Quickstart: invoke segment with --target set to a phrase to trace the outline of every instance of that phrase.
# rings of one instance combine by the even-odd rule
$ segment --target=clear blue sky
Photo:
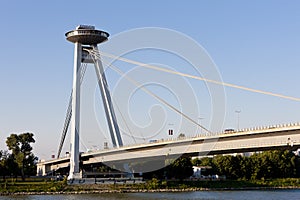
[[[1,46],[0,85],[0,149],[5,149],[5,139],[12,133],[33,132],[36,138],[35,153],[41,158],[48,158],[57,151],[69,96],[72,85],[73,46],[65,40],[64,33],[75,28],[79,24],[90,24],[107,31],[113,36],[121,32],[135,28],[150,27],[160,27],[175,30],[187,35],[203,46],[216,64],[223,80],[226,82],[296,97],[300,97],[300,11],[300,1],[295,1],[258,0],[250,1],[168,1],[62,1],[12,1],[1,1],[0,14],[1,33],[0,42]],[[226,88],[226,116],[223,128],[236,128],[237,124],[236,110],[241,110],[240,117],[240,128],[300,121],[300,102],[262,95],[234,89]],[[209,112],[204,109],[202,124],[209,127]],[[86,146],[98,144],[94,139],[86,139]],[[107,74],[108,82],[112,78]],[[104,143],[100,138],[99,144]],[[136,56],[136,60],[143,61]]]

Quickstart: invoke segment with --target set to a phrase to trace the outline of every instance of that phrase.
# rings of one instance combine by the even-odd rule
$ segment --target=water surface
[[[300,190],[283,190],[261,191],[254,191],[208,191],[186,192],[164,193],[136,193],[114,194],[92,194],[70,195],[36,195],[14,196],[4,196],[0,197],[1,200],[16,200],[20,199],[25,200],[84,200],[133,200],[285,200],[289,200],[300,199]]]

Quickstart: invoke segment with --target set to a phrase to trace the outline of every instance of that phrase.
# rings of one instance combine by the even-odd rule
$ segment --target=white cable
[[[256,89],[251,88],[237,85],[229,83],[222,82],[214,80],[203,78],[201,77],[188,74],[174,71],[169,69],[163,68],[156,66],[139,62],[121,57],[116,56],[112,54],[107,53],[100,51],[101,55],[118,60],[129,63],[137,65],[143,67],[172,74],[186,77],[211,83],[221,85],[228,87],[239,89],[252,92],[257,93],[268,95],[291,100],[296,101],[300,101],[300,98],[288,96],[280,94],[270,92]]]
[[[160,97],[149,90],[143,87],[142,86],[141,84],[136,81],[132,79],[127,75],[125,77],[125,73],[121,71],[121,70],[114,66],[115,65],[110,64],[111,68],[121,75],[122,76],[123,74],[125,78],[132,83],[143,90],[145,92],[159,101],[167,106],[174,111],[181,115],[185,118],[193,123],[204,130],[209,133],[213,133],[211,131],[207,129],[203,126],[199,124],[194,120],[187,115],[183,113],[179,110]],[[90,53],[95,57],[98,59],[100,59],[101,58],[99,52],[86,49]]]

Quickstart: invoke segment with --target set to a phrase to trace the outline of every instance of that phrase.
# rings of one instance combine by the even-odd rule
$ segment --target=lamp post
[[[201,120],[206,119],[202,117],[198,117],[200,128],[200,134],[202,134],[202,128],[201,125],[202,127]]]
[[[241,110],[236,110],[235,113],[237,113],[237,130],[241,129],[240,128],[240,116]]]

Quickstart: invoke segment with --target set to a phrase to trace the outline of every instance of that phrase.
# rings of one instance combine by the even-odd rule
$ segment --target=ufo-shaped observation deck
[[[80,43],[84,45],[95,45],[103,42],[107,40],[109,36],[110,35],[106,32],[100,30],[96,30],[94,26],[79,25],[75,30],[70,31],[65,34],[67,40],[74,43]]]

